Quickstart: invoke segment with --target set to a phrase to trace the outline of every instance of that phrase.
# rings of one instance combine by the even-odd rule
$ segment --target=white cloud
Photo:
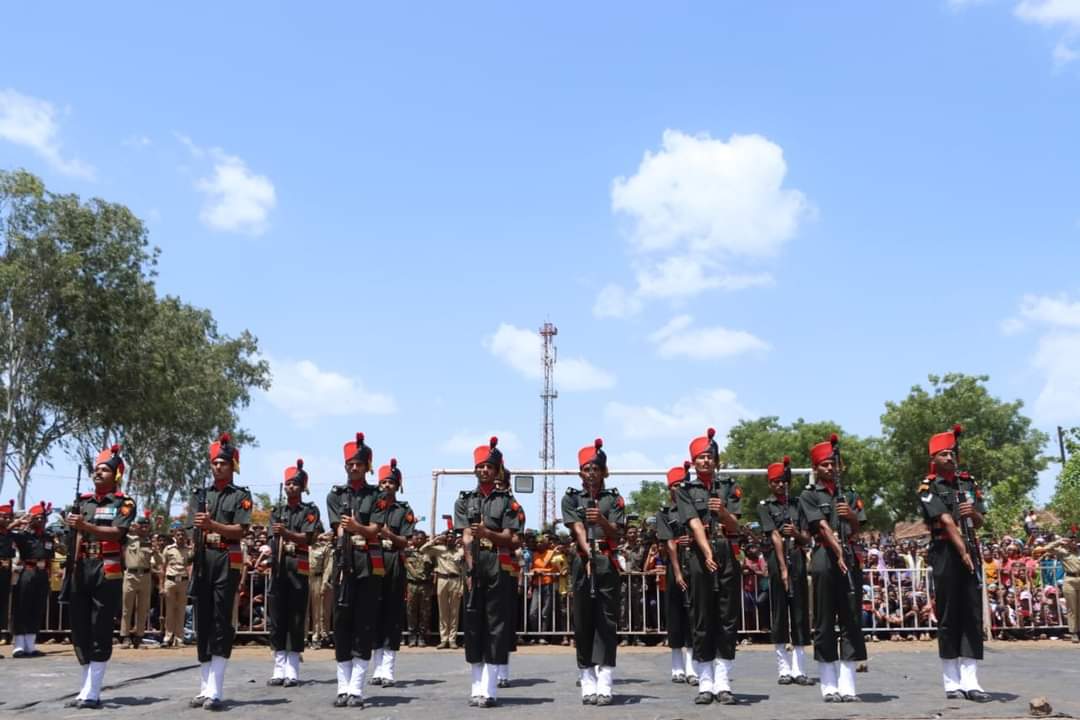
[[[663,133],[660,150],[646,152],[635,174],[614,179],[611,192],[613,212],[627,220],[628,237],[638,286],[632,295],[611,284],[602,290],[593,311],[598,316],[626,316],[640,307],[640,298],[686,298],[715,288],[731,291],[773,283],[769,274],[745,265],[763,262],[776,255],[815,211],[801,191],[783,187],[788,169],[780,146],[759,135],[732,135],[727,141],[715,139],[706,134],[692,135],[669,129]]]
[[[1015,15],[1022,20],[1046,26],[1064,25],[1071,30],[1080,30],[1080,0],[1023,0],[1016,5],[1014,11]]]
[[[392,395],[369,390],[360,379],[346,376],[335,372],[322,370],[311,360],[290,361],[269,358],[273,379],[272,386],[266,394],[270,403],[287,414],[291,419],[300,424],[308,424],[320,417],[359,415],[386,415],[397,413],[397,405]]]
[[[753,415],[750,411],[738,402],[735,392],[724,388],[700,390],[679,399],[667,410],[649,406],[610,402],[605,407],[604,413],[606,421],[618,423],[624,436],[631,439],[650,438],[684,438],[687,442],[710,427],[716,428],[718,437],[722,438],[739,419]]]
[[[543,379],[543,369],[541,364],[542,342],[538,332],[523,329],[503,322],[494,334],[484,339],[482,346],[527,379]],[[558,358],[554,369],[556,389],[566,391],[584,391],[612,388],[616,383],[616,377],[611,373],[596,367],[582,357]]]
[[[1053,297],[1028,294],[1023,297],[1016,317],[1007,318],[1002,324],[1002,331],[1006,334],[1014,334],[1027,327],[1034,325],[1058,328],[1080,329],[1080,301],[1072,302],[1064,294]]]
[[[1043,386],[1034,404],[1035,415],[1042,422],[1074,422],[1080,419],[1080,362],[1076,362],[1080,354],[1080,301],[1073,302],[1064,294],[1051,297],[1028,294],[1022,298],[1017,316],[1005,319],[1002,324],[1004,334],[1015,334],[1028,327],[1039,327],[1045,332],[1038,340],[1037,348],[1030,363],[1043,376]]]
[[[636,315],[642,308],[642,301],[620,285],[612,283],[605,286],[598,295],[593,308],[594,317],[601,318],[611,317],[622,318]]]
[[[1041,420],[1048,422],[1072,423],[1080,419],[1080,361],[1080,333],[1054,333],[1040,338],[1033,362],[1034,367],[1044,374],[1044,385],[1035,403],[1035,414]]]
[[[29,148],[43,158],[56,170],[67,175],[89,179],[94,178],[94,168],[77,159],[64,157],[60,140],[55,108],[50,102],[23,94],[11,89],[1,89],[0,94],[0,139]]]
[[[692,359],[715,359],[729,357],[746,352],[769,349],[768,344],[750,333],[739,330],[732,330],[718,326],[692,328],[693,317],[689,315],[681,315],[675,317],[666,325],[650,335],[649,340],[655,345],[660,356],[666,358],[685,356]]]
[[[1056,66],[1060,68],[1080,58],[1080,51],[1072,48],[1063,40],[1059,40],[1054,49],[1053,56]]]
[[[143,149],[150,146],[152,144],[152,140],[148,137],[144,135],[133,135],[126,138],[122,143],[123,146],[138,149]]]
[[[276,192],[273,184],[266,176],[253,173],[241,158],[216,152],[212,176],[199,179],[194,186],[207,197],[200,212],[200,220],[210,228],[222,231],[261,235],[268,227],[268,215],[276,204]]]
[[[498,446],[503,453],[507,455],[507,462],[512,465],[510,455],[521,450],[522,446],[520,440],[516,434],[506,430],[483,433],[467,429],[459,431],[442,443],[439,450],[455,457],[461,456],[468,458],[475,448],[488,443],[491,436],[498,437]],[[452,459],[449,464],[454,464]],[[460,464],[469,464],[465,462]]]

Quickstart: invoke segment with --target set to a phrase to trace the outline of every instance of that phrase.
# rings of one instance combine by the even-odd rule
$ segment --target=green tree
[[[255,438],[239,426],[238,410],[249,405],[251,388],[269,388],[269,366],[259,358],[256,338],[246,331],[233,338],[220,333],[210,312],[185,304],[177,298],[167,296],[153,304],[154,314],[143,336],[130,350],[131,358],[142,370],[124,390],[123,403],[116,403],[110,418],[100,411],[76,435],[80,455],[88,461],[96,450],[108,443],[110,434],[123,438],[130,466],[126,489],[147,503],[169,508],[177,495],[183,496],[210,478],[206,452],[208,443],[223,430],[229,430],[241,446],[256,446]]]
[[[643,481],[640,488],[629,493],[629,501],[626,508],[627,514],[633,514],[639,516],[642,520],[655,515],[662,506],[669,503],[670,496],[666,483],[655,481]]]
[[[841,456],[844,462],[844,484],[859,492],[864,504],[868,526],[880,529],[891,529],[892,516],[880,497],[881,478],[887,471],[888,465],[882,442],[877,438],[862,438],[844,433],[839,425],[831,421],[809,422],[801,418],[788,425],[782,425],[776,416],[741,421],[729,431],[726,444],[721,454],[721,460],[727,467],[765,469],[770,463],[782,461],[785,454],[791,458],[793,468],[810,468],[809,450],[815,444],[828,440],[833,432],[840,436]],[[743,492],[743,522],[756,521],[758,503],[770,494],[766,477],[739,477],[739,484]],[[797,494],[806,488],[811,480],[805,475],[792,477],[792,493]]]
[[[15,472],[20,507],[24,506],[32,471],[61,439],[85,421],[91,407],[107,406],[135,371],[123,353],[127,343],[140,336],[153,300],[152,277],[158,251],[149,247],[144,226],[127,208],[95,199],[84,203],[76,196],[49,193],[39,179],[25,171],[0,172],[0,387],[4,400],[0,420],[0,493],[8,470]]]
[[[970,472],[987,496],[989,508],[986,527],[995,534],[1019,526],[1021,510],[1031,503],[1030,494],[1038,482],[1037,474],[1047,466],[1048,459],[1041,454],[1048,440],[1047,434],[1033,428],[1031,420],[1022,414],[1023,401],[1005,402],[990,395],[985,385],[989,377],[953,373],[943,376],[929,375],[929,390],[916,384],[901,402],[886,402],[886,410],[881,419],[884,437],[892,464],[882,481],[882,499],[895,519],[915,516],[917,512],[916,485],[929,471],[927,442],[931,435],[949,430],[957,422],[965,428],[961,437],[960,466]]]
[[[1066,443],[1068,454],[1068,458],[1059,476],[1053,497],[1049,507],[1061,521],[1062,525],[1059,530],[1066,531],[1074,525],[1080,525],[1080,453],[1080,428],[1071,428],[1066,436]]]

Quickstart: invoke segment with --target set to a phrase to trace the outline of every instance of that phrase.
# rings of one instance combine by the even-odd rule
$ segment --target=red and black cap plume
[[[12,514],[14,511],[14,499],[10,499],[6,505],[0,505],[0,514]]]
[[[705,435],[695,438],[690,444],[690,454],[691,458],[696,458],[706,452],[710,453],[715,461],[719,462],[719,448],[715,438],[716,432],[715,428],[709,427]]]
[[[371,448],[365,444],[365,437],[363,432],[357,432],[355,435],[355,440],[345,443],[343,451],[345,462],[365,462],[370,468],[373,458],[373,453]]]
[[[674,467],[668,470],[666,478],[668,487],[671,488],[678,484],[689,480],[692,463],[689,461],[684,461],[683,465]]]
[[[287,467],[284,472],[284,483],[297,482],[301,485],[302,489],[306,491],[308,486],[308,474],[304,468],[304,462],[302,458],[298,458],[294,466]]]
[[[603,439],[597,438],[592,444],[581,449],[578,453],[579,469],[584,469],[586,465],[594,464],[607,471],[607,459],[606,454],[603,450]]]
[[[101,451],[96,458],[94,468],[105,465],[116,473],[118,481],[125,468],[125,464],[121,454],[121,446],[118,444],[113,444],[112,446]]]
[[[221,460],[231,461],[233,465],[233,471],[239,473],[240,467],[240,451],[233,445],[231,436],[228,432],[224,432],[220,436],[218,440],[211,444],[210,449],[210,461]]]
[[[401,471],[398,466],[398,462],[395,458],[391,458],[389,465],[384,465],[379,468],[378,475],[379,482],[389,479],[395,482],[399,490],[403,490],[403,476]]]
[[[474,450],[474,467],[484,464],[490,464],[501,470],[505,470],[503,455],[498,448],[498,437],[492,436],[489,441],[488,445],[481,445]]]

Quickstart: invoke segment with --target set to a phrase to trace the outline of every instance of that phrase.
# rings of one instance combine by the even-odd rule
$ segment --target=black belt
[[[189,577],[185,575],[167,575],[166,579],[173,582],[179,582],[186,581]]]
[[[138,575],[142,575],[151,571],[149,569],[131,568],[126,568],[125,571],[134,574]]]
[[[421,585],[426,584],[430,581],[428,580],[417,580],[409,579],[408,582],[410,584]]]
[[[456,579],[462,576],[459,574],[448,574],[440,573],[436,572],[435,574],[437,578],[444,579]]]

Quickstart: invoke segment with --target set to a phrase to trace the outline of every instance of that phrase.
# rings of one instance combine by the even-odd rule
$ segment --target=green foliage
[[[147,505],[169,507],[175,494],[205,481],[209,473],[205,455],[207,441],[220,430],[230,429],[242,445],[255,441],[239,425],[237,411],[250,403],[250,389],[269,387],[269,367],[259,358],[256,338],[246,331],[234,338],[220,333],[209,311],[190,306],[173,297],[157,298],[154,282],[158,250],[149,246],[145,227],[126,207],[96,199],[84,203],[76,196],[49,193],[39,179],[24,171],[0,172],[0,404],[0,491],[8,468],[16,472],[22,506],[32,470],[59,441],[74,448],[87,466],[99,449],[121,439],[128,461],[127,490],[143,497]]]
[[[928,441],[931,435],[950,430],[957,422],[963,426],[959,465],[970,472],[987,495],[989,508],[986,527],[993,532],[1002,532],[1019,522],[1021,510],[1031,503],[1030,494],[1038,482],[1038,473],[1046,467],[1048,460],[1041,454],[1048,440],[1047,434],[1032,428],[1031,420],[1021,413],[1023,401],[1005,402],[991,396],[985,386],[989,376],[971,376],[955,373],[942,376],[929,375],[929,391],[916,384],[900,403],[887,402],[881,419],[886,447],[893,461],[892,469],[883,477],[882,498],[894,520],[917,515],[916,483],[928,473]]]
[[[639,490],[630,491],[626,510],[627,514],[634,514],[639,516],[642,521],[655,515],[661,507],[669,503],[670,499],[669,493],[666,483],[655,481],[643,481]]]
[[[1054,494],[1049,507],[1061,521],[1062,525],[1058,530],[1065,532],[1075,524],[1080,525],[1080,453],[1080,428],[1071,428],[1066,436],[1066,443],[1068,450],[1068,459],[1059,476]]]
[[[276,499],[272,498],[269,492],[257,492],[253,494],[255,501],[255,507],[260,511],[269,513],[274,507],[276,503]]]
[[[813,445],[827,440],[835,431],[840,437],[842,458],[844,462],[844,483],[859,493],[864,502],[868,525],[880,529],[891,528],[889,513],[880,501],[881,478],[889,469],[882,442],[875,438],[862,438],[844,433],[839,425],[830,421],[808,422],[801,418],[788,425],[781,425],[777,416],[740,421],[729,431],[726,445],[721,455],[722,462],[733,468],[764,468],[788,455],[794,468],[810,468],[809,450]],[[762,477],[740,478],[739,483],[743,491],[743,522],[755,521],[759,501],[770,494],[766,478]],[[803,475],[792,477],[792,494],[798,494],[809,485],[809,477]]]

